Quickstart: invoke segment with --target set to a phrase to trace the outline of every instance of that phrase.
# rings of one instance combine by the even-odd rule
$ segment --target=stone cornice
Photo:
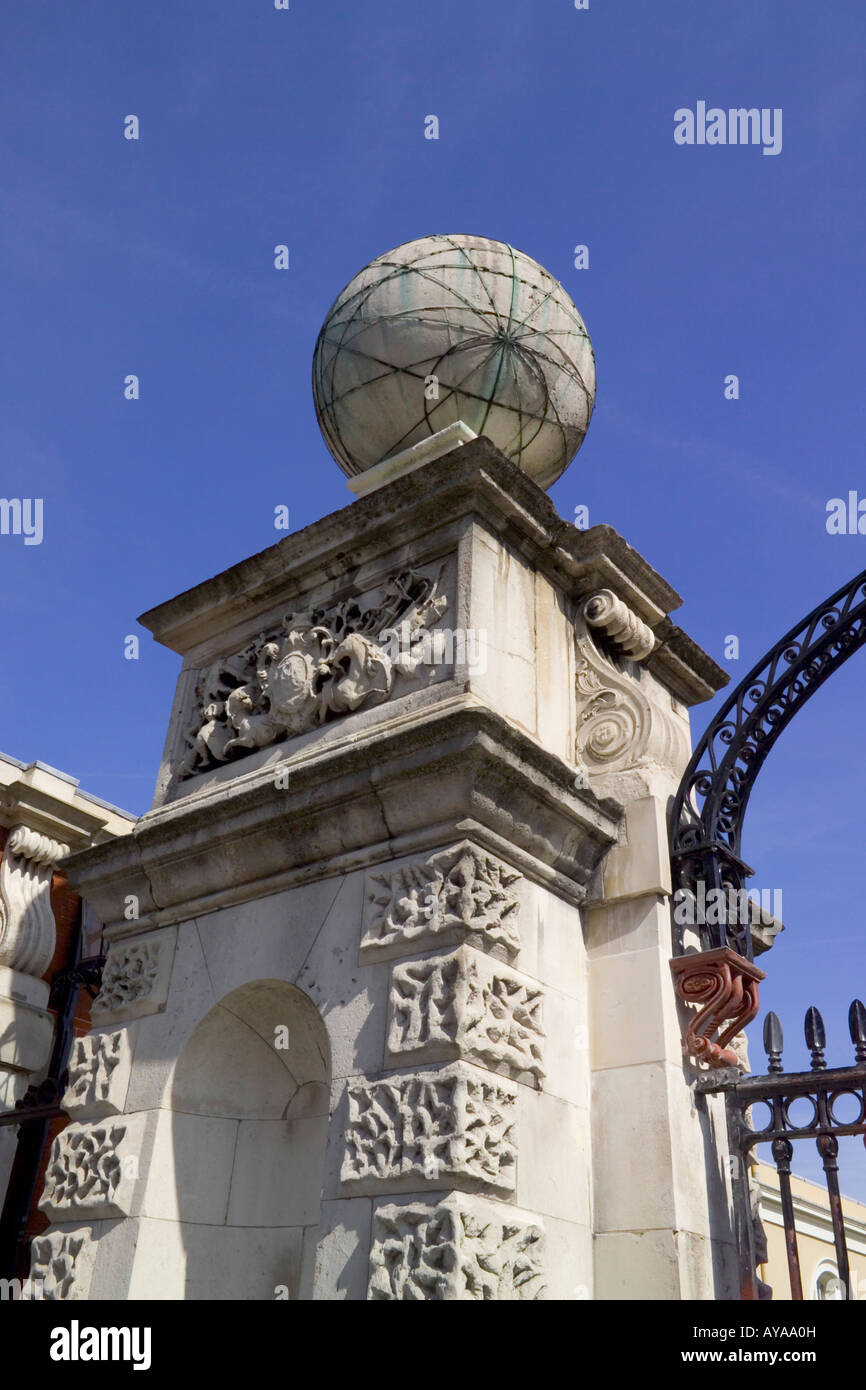
[[[291,608],[298,596],[321,584],[347,577],[394,548],[394,537],[426,536],[474,515],[572,597],[581,598],[608,587],[656,632],[657,646],[650,663],[658,678],[688,705],[707,699],[728,680],[724,672],[665,615],[682,604],[679,594],[612,528],[603,524],[582,532],[560,518],[548,496],[485,438],[476,439],[424,467],[422,488],[417,473],[402,477],[142,615],[140,621],[163,644],[183,655],[271,607]]]
[[[329,875],[469,837],[573,901],[581,901],[596,863],[619,836],[621,806],[575,789],[573,769],[470,697],[456,698],[447,705],[359,733],[298,762],[271,764],[147,813],[127,839],[71,856],[63,865],[70,880],[117,935],[182,920],[321,876],[325,865]],[[130,895],[138,899],[138,919],[125,921],[124,905]],[[279,766],[289,771],[288,788],[278,787],[274,773]]]
[[[135,818],[81,791],[75,779],[37,762],[26,765],[0,753],[0,825],[10,828],[20,825],[72,848],[80,848],[108,837],[127,834],[135,822]]]

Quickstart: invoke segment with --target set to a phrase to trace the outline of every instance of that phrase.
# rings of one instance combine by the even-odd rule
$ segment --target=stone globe
[[[537,261],[507,244],[471,235],[435,235],[408,242],[372,261],[349,282],[330,309],[316,343],[313,365],[313,393],[320,427],[334,459],[351,478],[419,443],[459,420],[486,437],[545,489],[563,473],[583,441],[593,408],[596,382],[593,348],[583,320],[566,290]]]

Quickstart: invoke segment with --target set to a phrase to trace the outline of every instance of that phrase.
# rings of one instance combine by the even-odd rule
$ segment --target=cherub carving
[[[226,712],[225,701],[213,701],[203,709],[204,722],[195,735],[193,747],[181,767],[182,775],[194,772],[200,765],[204,767],[209,766],[212,761],[224,761],[231,739],[232,729],[225,724],[224,717]]]
[[[258,693],[253,685],[246,685],[238,688],[230,693],[226,701],[226,712],[232,725],[238,732],[225,743],[224,755],[236,746],[250,749],[263,747],[272,742],[280,731],[267,714],[254,712]]]

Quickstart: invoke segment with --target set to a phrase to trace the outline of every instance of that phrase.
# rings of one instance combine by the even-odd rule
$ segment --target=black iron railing
[[[839,1278],[845,1299],[852,1296],[847,1243],[838,1172],[839,1137],[866,1135],[866,1007],[856,999],[849,1009],[849,1031],[855,1050],[854,1066],[828,1068],[825,1058],[825,1029],[820,1013],[812,1006],[805,1016],[805,1039],[811,1055],[811,1069],[806,1072],[784,1072],[782,1059],[783,1037],[780,1021],[774,1013],[766,1015],[763,1036],[769,1071],[763,1075],[710,1075],[696,1083],[699,1091],[725,1093],[730,1150],[735,1160],[735,1200],[740,1204],[737,1212],[743,1298],[757,1298],[760,1292],[755,1272],[756,1246],[748,1208],[747,1165],[756,1145],[769,1143],[778,1176],[792,1300],[803,1300],[803,1293],[791,1182],[795,1140],[814,1139],[824,1170]],[[752,1106],[766,1104],[770,1117],[763,1127],[756,1127]],[[792,1114],[793,1105],[804,1100],[812,1105],[811,1115]],[[845,1096],[855,1102],[845,1119],[838,1106]]]

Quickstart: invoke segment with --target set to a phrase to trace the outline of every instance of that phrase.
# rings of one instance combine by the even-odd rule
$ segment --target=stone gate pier
[[[729,1298],[737,1294],[730,1175],[721,1098],[697,1095],[682,1054],[673,980],[667,810],[691,754],[688,709],[724,684],[724,674],[669,617],[680,596],[608,525],[579,530],[561,519],[545,493],[581,446],[594,405],[595,359],[585,324],[564,288],[528,255],[488,238],[434,236],[399,247],[367,265],[336,298],[315,345],[312,384],[321,431],[358,500],[144,615],[143,625],[183,659],[153,806],[122,841],[98,845],[65,861],[69,878],[106,925],[108,953],[90,1035],[76,1042],[64,1104],[72,1120],[53,1145],[41,1204],[53,1226],[34,1246],[34,1273],[62,1270],[65,1296],[98,1299],[532,1300]]]
[[[107,924],[108,956],[91,1035],[75,1044],[65,1102],[73,1121],[53,1145],[42,1205],[53,1223],[35,1258],[66,1260],[68,1297],[100,1299],[667,1299],[735,1296],[724,1117],[689,1087],[672,984],[666,809],[690,753],[688,706],[708,698],[725,678],[670,617],[679,595],[607,525],[581,531],[560,519],[544,492],[486,438],[471,439],[144,615],[143,624],[183,659],[153,807],[127,836],[71,857],[67,875]]]

